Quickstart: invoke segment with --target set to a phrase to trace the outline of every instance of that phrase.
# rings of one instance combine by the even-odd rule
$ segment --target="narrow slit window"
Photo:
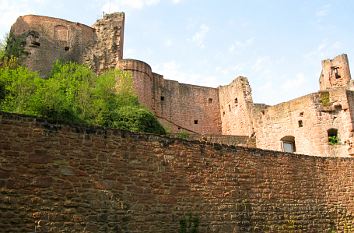
[[[213,99],[211,98],[209,98],[208,101],[209,104],[213,102]]]
[[[194,120],[194,124],[198,124],[198,120]]]
[[[300,120],[298,121],[298,125],[300,128],[303,127],[303,122],[304,121]]]
[[[162,95],[160,98],[161,101],[164,101],[165,99],[164,95],[163,97]]]

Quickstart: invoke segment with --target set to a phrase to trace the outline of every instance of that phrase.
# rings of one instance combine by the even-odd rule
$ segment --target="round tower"
[[[152,111],[154,111],[153,90],[152,91],[153,85],[153,77],[152,70],[149,64],[142,61],[131,59],[123,59],[118,61],[116,68],[126,71],[131,72],[133,77],[134,87],[137,93],[138,99],[139,97],[139,102],[148,108]]]

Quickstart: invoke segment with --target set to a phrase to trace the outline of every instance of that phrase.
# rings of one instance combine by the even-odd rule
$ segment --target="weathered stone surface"
[[[191,214],[200,220],[199,232],[237,233],[250,232],[352,232],[354,228],[354,158],[331,158],[289,154],[250,148],[234,147],[148,135],[98,128],[87,129],[62,125],[55,134],[50,135],[42,133],[48,124],[28,117],[1,113],[0,130],[0,145],[6,142],[9,147],[0,147],[0,181],[4,183],[0,187],[0,229],[5,232],[171,232],[178,232],[180,220]],[[52,158],[44,163],[28,159],[29,154],[37,154],[43,155],[50,154]],[[93,142],[100,142],[108,146],[102,148],[83,141],[83,134]],[[32,151],[25,150],[22,144],[31,144]],[[17,125],[10,130],[1,123],[8,125]],[[20,141],[16,140],[18,134],[25,135]],[[9,156],[7,150],[19,152]],[[98,155],[105,155],[105,159],[100,159]],[[61,143],[69,139],[71,143]],[[59,143],[44,143],[47,141]]]
[[[43,16],[29,15],[19,17],[15,23],[11,28],[11,34],[18,39],[24,40],[24,47],[25,53],[21,58],[21,62],[33,70],[38,71],[43,77],[50,73],[53,64],[56,60],[73,61],[89,65],[94,71],[101,72],[106,69],[114,68],[118,60],[123,58],[124,28],[124,13],[106,14],[91,27],[78,23],[56,18]]]

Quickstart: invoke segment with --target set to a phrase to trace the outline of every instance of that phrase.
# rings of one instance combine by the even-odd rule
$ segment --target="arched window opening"
[[[281,139],[282,145],[282,151],[290,153],[292,153],[296,152],[295,141],[295,137],[291,136],[286,136]]]

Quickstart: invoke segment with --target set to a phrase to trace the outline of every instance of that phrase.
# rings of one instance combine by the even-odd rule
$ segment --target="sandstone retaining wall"
[[[155,233],[164,232],[178,232],[180,220],[191,213],[200,223],[199,232],[328,232],[332,230],[339,232],[352,232],[354,228],[354,160],[350,158],[333,158],[313,157],[247,148],[222,146],[218,144],[197,143],[151,135],[137,134],[116,130],[111,130],[54,124],[28,117],[1,113],[0,118],[0,229],[4,232],[147,232]]]

